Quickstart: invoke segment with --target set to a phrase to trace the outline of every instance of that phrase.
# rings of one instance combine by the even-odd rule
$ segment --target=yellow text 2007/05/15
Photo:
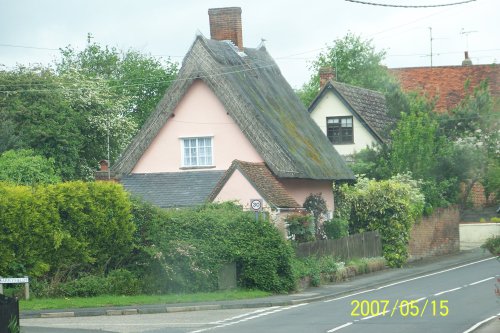
[[[388,316],[392,317],[396,315],[404,317],[422,317],[426,314],[435,317],[446,317],[449,313],[448,300],[431,300],[427,299],[413,300],[400,300],[398,299],[394,301],[386,300],[355,300],[351,301],[351,305],[353,308],[351,312],[351,316],[356,317],[363,317]]]

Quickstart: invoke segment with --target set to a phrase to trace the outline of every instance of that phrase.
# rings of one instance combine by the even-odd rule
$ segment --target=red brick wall
[[[480,182],[476,182],[471,189],[468,197],[466,202],[470,202],[474,208],[483,208],[493,204],[496,199],[494,194],[490,193],[488,197],[486,197],[486,193],[484,187]],[[463,197],[465,194],[466,184],[462,183],[461,186],[461,191]]]
[[[439,255],[454,253],[459,251],[459,231],[460,213],[458,207],[451,207],[447,208],[439,208],[430,216],[422,218],[422,220],[414,225],[410,237],[409,251],[410,255],[410,260],[417,260],[423,258]]]
[[[213,8],[208,10],[211,38],[211,39],[218,40],[231,40],[241,51],[243,48],[242,31],[241,8],[237,7],[229,7],[225,8]]]

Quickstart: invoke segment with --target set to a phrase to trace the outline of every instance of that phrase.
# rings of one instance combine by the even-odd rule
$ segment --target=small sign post
[[[262,199],[251,199],[250,201],[250,205],[252,209],[255,213],[256,218],[256,222],[257,222],[259,217],[259,213],[262,211],[263,203]]]
[[[18,278],[4,278],[0,277],[0,294],[3,294],[3,284],[23,284],[24,282],[25,288],[25,299],[29,301],[29,280],[28,276],[24,276],[26,277]]]

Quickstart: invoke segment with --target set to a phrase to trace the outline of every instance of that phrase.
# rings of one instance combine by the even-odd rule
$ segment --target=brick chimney
[[[116,178],[115,172],[110,170],[109,167],[109,161],[107,160],[103,160],[99,161],[100,170],[95,172],[94,174],[95,180],[116,182],[118,181]]]
[[[472,62],[470,58],[469,59],[468,51],[463,52],[465,53],[465,57],[463,61],[462,62],[462,66],[471,66],[472,64]]]
[[[320,89],[322,89],[326,84],[329,80],[336,80],[336,74],[335,69],[329,66],[324,66],[326,67],[321,67],[319,71],[320,83]]]
[[[212,8],[208,9],[211,39],[218,40],[230,40],[241,50],[243,50],[242,30],[241,11],[241,7],[227,7],[225,8]]]

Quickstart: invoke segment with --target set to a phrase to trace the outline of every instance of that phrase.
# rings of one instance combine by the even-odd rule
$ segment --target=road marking
[[[268,311],[262,311],[252,316],[245,316],[238,320],[234,321],[230,321],[211,327],[201,329],[188,332],[191,333],[199,333],[209,331],[214,329],[221,328],[241,323],[250,320],[255,319],[272,314],[286,310],[292,309],[298,307],[307,305],[309,303],[300,303],[302,304],[293,305],[285,307],[276,307],[265,309]],[[257,309],[254,313],[258,311]]]
[[[326,303],[338,300],[343,299],[354,296],[369,292],[376,290],[377,289],[368,289],[370,290],[366,290],[359,292],[355,293],[340,297],[323,301]]]
[[[456,288],[455,288],[448,290],[440,292],[434,294],[433,296],[439,296],[444,294],[447,293],[462,289],[462,287],[458,287]]]
[[[353,322],[349,322],[343,325],[339,326],[327,331],[327,333],[330,333],[341,329],[349,326],[353,324]]]
[[[264,312],[272,310],[278,308],[278,306],[274,306],[272,307],[260,309],[250,312],[239,315],[221,320],[213,322],[210,323],[212,324],[220,324],[225,322],[234,320],[238,319],[255,314]]]
[[[496,277],[491,277],[478,281],[474,282],[469,284],[468,286],[476,285],[477,284],[488,281],[495,278]]]
[[[397,285],[404,283],[409,282],[428,277],[444,273],[465,267],[490,260],[495,259],[495,257],[492,257],[462,265],[454,267],[440,271],[404,280],[381,286],[373,289],[370,289],[347,295],[324,301],[325,303],[339,300],[347,298],[361,294],[379,290]],[[487,280],[481,281],[475,282],[475,284],[483,282]],[[492,278],[488,278],[488,280],[491,279]],[[472,285],[474,284],[469,284]]]
[[[500,316],[500,313],[497,313],[499,314],[490,317],[482,321],[477,323],[471,327],[467,330],[462,333],[468,333],[472,332],[477,328],[483,324],[499,316]]]
[[[495,257],[491,257],[470,263],[454,267],[440,271],[424,275],[409,279],[401,281],[400,281],[390,284],[376,288],[378,290],[408,282],[416,280],[423,278],[432,276],[444,273],[458,269],[486,261],[494,259],[496,259]]]

